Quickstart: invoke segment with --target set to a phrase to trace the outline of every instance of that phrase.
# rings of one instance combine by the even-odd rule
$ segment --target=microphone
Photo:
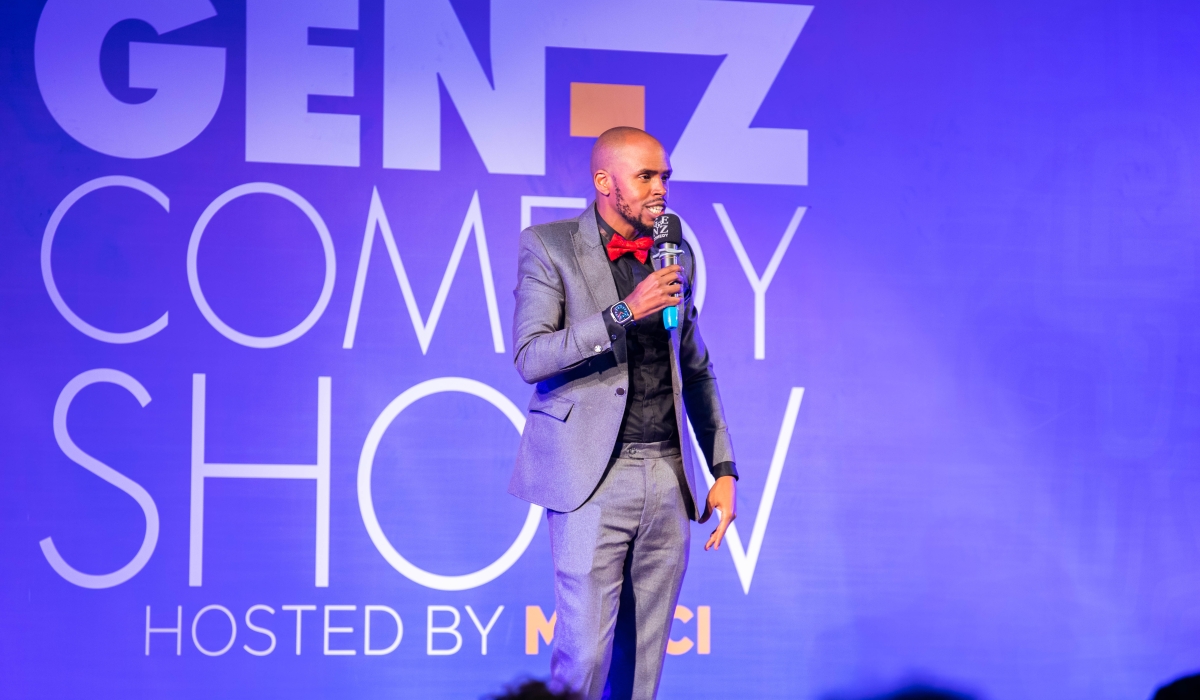
[[[670,213],[664,213],[655,219],[652,235],[655,248],[653,255],[655,269],[660,270],[669,266],[679,264],[679,258],[682,252],[681,248],[682,238],[682,224],[680,219],[677,215]],[[667,330],[678,328],[678,306],[671,306],[663,309],[663,324]]]

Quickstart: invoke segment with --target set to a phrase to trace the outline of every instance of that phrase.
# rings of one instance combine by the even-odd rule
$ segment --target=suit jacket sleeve
[[[544,242],[531,227],[521,232],[518,256],[518,281],[514,293],[516,300],[513,329],[514,364],[523,381],[532,384],[545,380],[581,364],[600,354],[610,351],[612,347],[603,312],[592,314],[579,321],[567,324],[565,291],[561,275],[553,263]]]
[[[734,456],[713,367],[699,328],[698,313],[694,306],[692,290],[695,267],[690,247],[685,243],[687,255],[693,262],[688,271],[688,284],[686,289],[680,329],[680,366],[683,398],[688,417],[710,469],[722,464],[735,462]]]

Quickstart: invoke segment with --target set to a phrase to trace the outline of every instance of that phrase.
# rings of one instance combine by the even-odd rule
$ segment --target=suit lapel
[[[603,251],[602,242],[596,220],[595,204],[593,203],[580,215],[574,235],[574,247],[579,265],[594,302],[596,312],[606,309],[620,301],[609,264]]]

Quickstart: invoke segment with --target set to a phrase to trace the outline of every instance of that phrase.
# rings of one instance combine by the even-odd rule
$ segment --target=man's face
[[[666,153],[658,143],[650,139],[637,139],[623,145],[618,163],[610,174],[613,180],[616,209],[621,216],[636,229],[643,232],[651,229],[655,218],[662,214],[665,210],[671,168]]]

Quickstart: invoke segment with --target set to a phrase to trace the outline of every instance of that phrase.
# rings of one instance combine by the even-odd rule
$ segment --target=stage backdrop
[[[701,551],[709,527],[696,526],[661,697],[864,699],[916,682],[977,699],[1144,698],[1162,681],[1200,668],[1200,361],[1197,193],[1200,189],[1200,10],[1194,2],[831,2],[814,6],[711,1],[249,0],[55,0],[3,3],[0,164],[2,424],[0,695],[11,698],[476,698],[523,674],[546,676],[555,618],[544,513],[505,493],[530,391],[510,362],[516,244],[522,226],[575,215],[591,197],[587,160],[594,134],[613,119],[644,126],[667,146],[676,170],[670,197],[699,261],[696,293],[738,454],[740,517],[720,552]]]

